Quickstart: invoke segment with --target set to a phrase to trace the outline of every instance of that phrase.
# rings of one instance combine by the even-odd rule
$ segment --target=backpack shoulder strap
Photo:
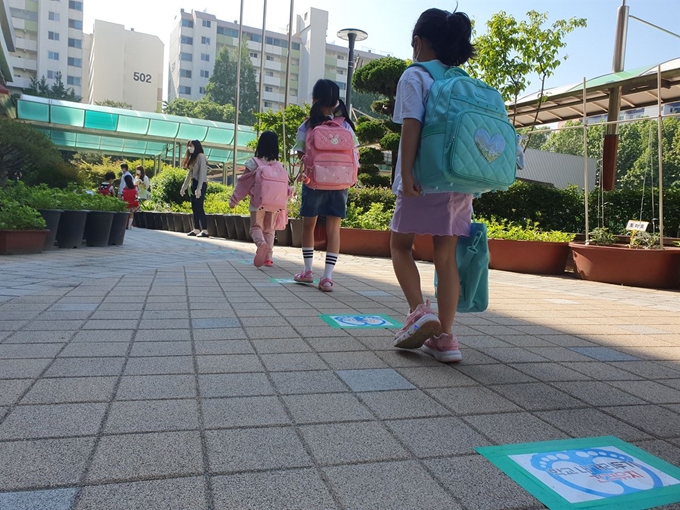
[[[459,67],[448,67],[436,60],[433,61],[412,63],[409,67],[420,67],[426,70],[432,77],[436,81],[456,77],[470,77],[464,70]]]

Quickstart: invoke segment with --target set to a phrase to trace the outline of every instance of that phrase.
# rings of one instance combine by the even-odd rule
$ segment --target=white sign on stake
[[[649,224],[649,222],[639,221],[633,220],[629,220],[626,227],[626,230],[633,231],[646,231],[647,228]]]

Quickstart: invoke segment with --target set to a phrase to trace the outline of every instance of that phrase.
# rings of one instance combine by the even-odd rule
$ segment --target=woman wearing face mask
[[[143,166],[139,165],[136,169],[136,176],[134,182],[138,189],[138,197],[140,201],[148,200],[150,189],[150,182],[148,176],[146,176]]]
[[[191,202],[194,224],[194,230],[187,235],[206,238],[209,237],[207,230],[207,221],[206,214],[204,210],[204,203],[207,186],[207,159],[201,144],[198,140],[188,142],[186,155],[182,163],[182,167],[188,170],[186,177],[179,194],[183,197],[190,182]]]

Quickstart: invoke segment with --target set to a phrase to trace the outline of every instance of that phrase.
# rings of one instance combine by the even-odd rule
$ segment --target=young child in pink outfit
[[[279,155],[278,137],[273,131],[264,131],[260,136],[254,158],[249,159],[245,164],[245,170],[239,178],[229,203],[230,207],[234,208],[242,199],[249,195],[251,199],[250,210],[251,214],[250,233],[257,248],[253,264],[257,267],[265,266],[269,267],[273,266],[273,250],[275,235],[275,230],[282,230],[286,227],[288,220],[286,205],[287,199],[293,192],[293,188],[288,185],[288,175],[282,164],[278,161]],[[272,198],[275,203],[278,199],[278,204],[272,204]],[[264,171],[268,175],[261,175]]]

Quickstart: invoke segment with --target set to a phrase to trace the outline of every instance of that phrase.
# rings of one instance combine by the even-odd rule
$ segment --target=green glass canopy
[[[97,151],[109,154],[128,155],[138,157],[153,157],[160,156],[164,159],[173,159],[173,147],[177,159],[184,154],[185,144],[190,140],[200,140],[208,160],[214,163],[232,162],[233,158],[235,128],[233,124],[192,118],[108,107],[22,95],[17,102],[17,120],[29,123],[47,135],[60,149],[84,151]],[[244,163],[252,154],[252,149],[245,147],[248,142],[256,139],[254,128],[247,126],[238,126],[238,163]]]

